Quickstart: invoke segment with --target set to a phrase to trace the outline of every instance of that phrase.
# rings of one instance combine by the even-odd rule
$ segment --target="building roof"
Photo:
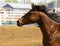
[[[0,3],[0,8],[2,8],[2,7],[7,5],[8,4],[12,7],[15,8],[25,8],[23,9],[27,8],[25,9],[31,9],[31,4],[26,4],[16,3]]]
[[[30,9],[31,8],[31,4],[27,4],[15,3],[7,3],[14,8],[25,8]]]
[[[3,7],[14,8],[8,4],[7,4],[2,7],[5,8]]]

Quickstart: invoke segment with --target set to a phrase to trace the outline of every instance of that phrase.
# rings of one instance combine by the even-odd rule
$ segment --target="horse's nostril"
[[[19,21],[17,21],[17,25],[19,26]]]
[[[16,22],[19,23],[19,21]]]

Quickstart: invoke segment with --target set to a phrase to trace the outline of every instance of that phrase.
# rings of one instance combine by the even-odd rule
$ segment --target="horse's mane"
[[[40,11],[46,14],[48,17],[57,22],[60,23],[60,16],[56,13],[48,13],[47,8],[45,5],[35,5],[35,9],[38,11]]]
[[[37,11],[39,11],[43,12],[47,14],[47,7],[44,5],[36,5],[34,6]]]
[[[60,23],[60,16],[56,13],[49,13],[51,19],[59,23]]]

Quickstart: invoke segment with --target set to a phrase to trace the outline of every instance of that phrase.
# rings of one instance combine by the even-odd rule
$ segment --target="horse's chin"
[[[18,27],[22,27],[24,25],[20,24],[17,24]]]
[[[20,25],[17,27],[22,27],[24,25]]]

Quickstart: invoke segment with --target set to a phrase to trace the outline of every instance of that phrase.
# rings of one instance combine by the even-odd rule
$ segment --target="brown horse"
[[[59,22],[52,20],[46,13],[48,12],[44,12],[43,9],[38,11],[37,9],[33,8],[29,11],[29,12],[22,17],[18,19],[20,20],[17,21],[17,25],[20,26],[27,25],[25,24],[37,23],[41,29],[41,31],[43,34],[43,45],[46,46],[60,46],[60,36],[59,38],[60,34],[60,23],[57,23]]]

